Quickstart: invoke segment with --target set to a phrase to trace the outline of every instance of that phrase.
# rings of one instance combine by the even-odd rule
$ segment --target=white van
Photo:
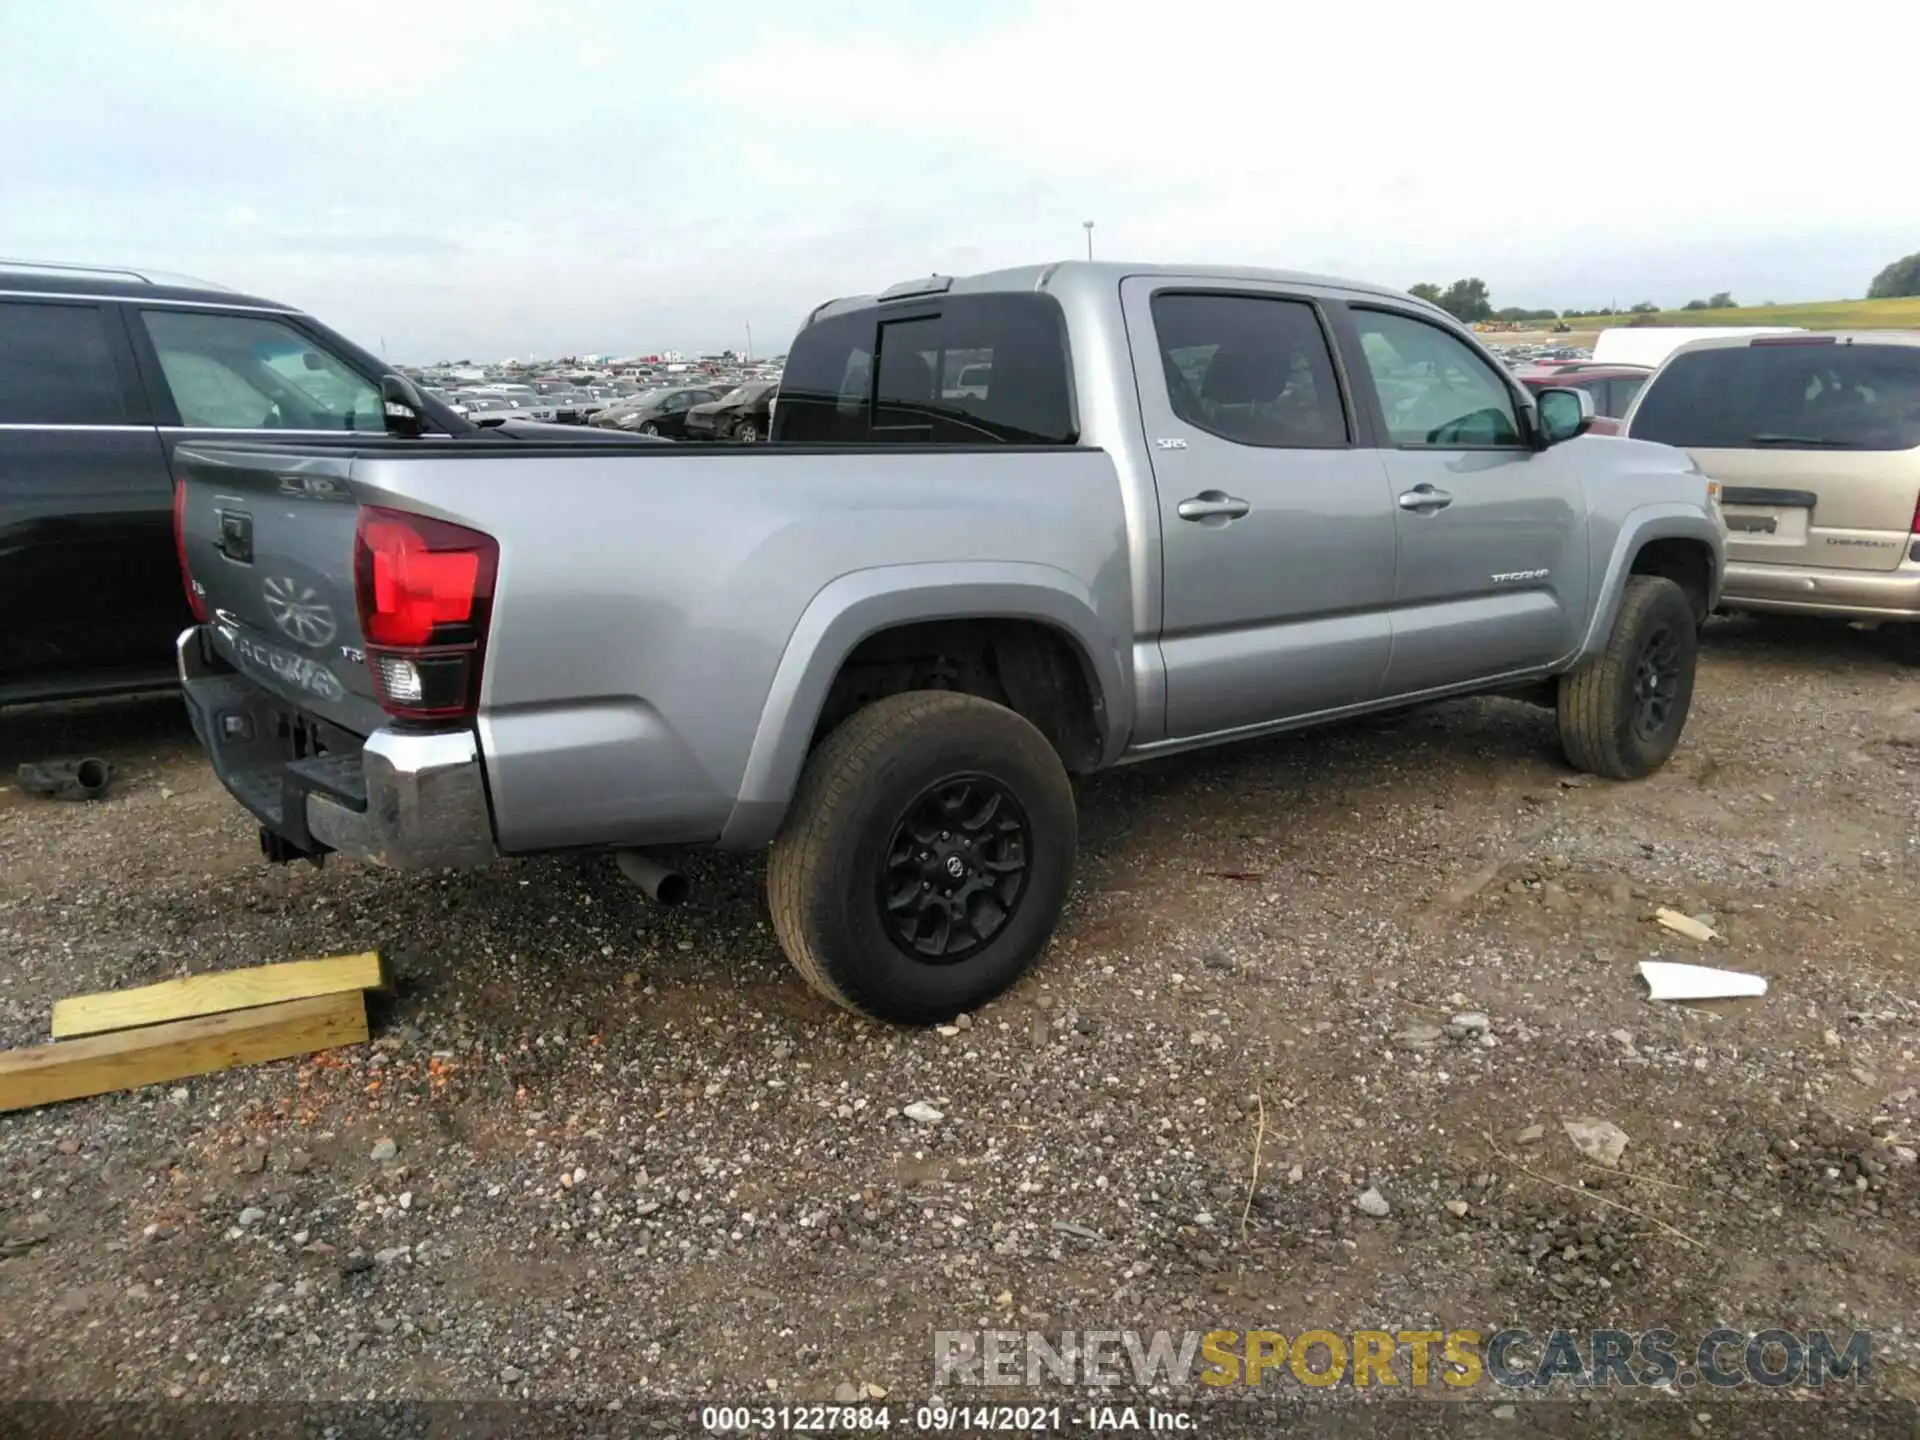
[[[1767,335],[1805,333],[1804,327],[1725,326],[1709,327],[1680,327],[1635,326],[1610,328],[1600,332],[1593,346],[1593,363],[1639,365],[1657,369],[1680,346],[1696,340],[1722,338],[1748,338]]]

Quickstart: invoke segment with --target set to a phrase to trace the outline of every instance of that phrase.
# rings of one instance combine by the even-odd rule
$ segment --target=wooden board
[[[377,951],[363,954],[297,961],[181,977],[143,987],[71,997],[55,1002],[50,1032],[57,1040],[347,991],[390,988],[383,963]]]
[[[299,1056],[335,1046],[363,1042],[368,1038],[364,994],[354,990],[221,1014],[0,1052],[0,1111],[9,1111],[146,1085],[165,1083],[240,1066]]]

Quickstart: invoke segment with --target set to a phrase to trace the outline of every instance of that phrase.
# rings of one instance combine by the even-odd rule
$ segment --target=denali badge
[[[1544,579],[1550,575],[1550,570],[1545,568],[1511,572],[1495,573],[1490,576],[1491,583],[1502,584]]]
[[[338,629],[331,607],[322,602],[313,588],[290,577],[270,577],[264,582],[263,593],[268,611],[276,626],[287,636],[303,646],[316,649],[331,642]]]

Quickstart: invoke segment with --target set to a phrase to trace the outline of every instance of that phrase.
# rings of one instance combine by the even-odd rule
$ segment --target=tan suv
[[[1920,621],[1920,332],[1867,331],[1703,339],[1677,349],[1640,391],[1624,422],[1627,435],[1685,448],[1720,489],[1728,540],[1722,602],[1727,608],[1889,621]]]

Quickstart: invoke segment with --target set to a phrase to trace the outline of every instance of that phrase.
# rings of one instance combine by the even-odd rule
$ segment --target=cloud
[[[446,237],[422,234],[325,235],[298,233],[278,236],[270,243],[277,251],[323,255],[383,258],[395,257],[442,258],[459,254],[463,248],[460,242]]]
[[[1909,10],[1879,0],[1834,14],[1720,10],[1696,0],[1622,0],[1604,13],[1492,0],[1473,6],[1284,7],[1244,0],[1192,0],[1152,14],[1081,0],[995,0],[918,10],[882,0],[740,0],[715,15],[619,1],[339,0],[317,8],[234,0],[63,0],[59,6],[1,0],[6,48],[0,94],[0,253],[154,264],[304,305],[350,335],[387,337],[400,356],[720,347],[751,322],[761,349],[777,348],[817,302],[938,270],[962,272],[1082,254],[1088,217],[1100,256],[1310,268],[1399,284],[1480,274],[1501,303],[1564,305],[1646,297],[1669,303],[1718,289],[1779,300],[1858,293],[1881,264],[1920,245],[1920,190],[1902,183],[1896,141],[1911,128],[1904,101]],[[1790,87],[1772,85],[1788,57],[1845,54],[1845,65],[1798,64]]]

